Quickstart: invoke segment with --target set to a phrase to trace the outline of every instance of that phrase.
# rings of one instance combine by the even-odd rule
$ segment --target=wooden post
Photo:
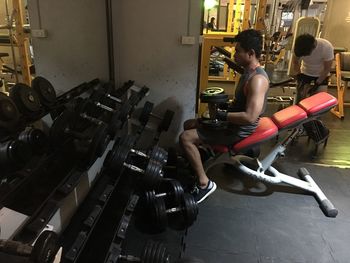
[[[22,77],[22,82],[30,86],[31,84],[31,77],[29,68],[31,63],[30,61],[29,48],[29,42],[24,32],[23,14],[22,3],[20,0],[13,0],[13,9],[15,16],[15,22],[16,38],[19,51],[21,67]]]
[[[250,11],[251,5],[251,0],[245,0],[244,7],[243,21],[242,26],[242,30],[250,29],[249,28]]]
[[[230,33],[231,32],[233,31],[232,28],[233,15],[234,7],[234,0],[230,0],[229,4],[227,20],[227,29],[226,31]]]
[[[233,34],[236,35],[240,32],[241,22],[241,14],[242,16],[241,7],[241,0],[236,0],[236,7],[235,11],[236,9],[234,20],[234,27]]]
[[[264,22],[266,10],[266,4],[267,0],[259,0],[258,7],[257,15],[256,18],[255,29],[257,30],[261,30],[261,31],[265,30],[265,24]]]

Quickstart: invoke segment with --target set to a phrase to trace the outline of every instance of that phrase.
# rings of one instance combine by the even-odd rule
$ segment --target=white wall
[[[54,86],[58,94],[62,93],[85,81],[89,81],[97,77],[108,81],[108,68],[105,6],[104,1],[98,0],[47,0],[43,1],[33,0],[28,0],[28,7],[30,18],[31,28],[35,29],[39,28],[39,23],[38,8],[40,12],[41,26],[48,31],[48,38],[33,38],[33,44],[35,60],[36,73],[48,79]]]
[[[137,84],[148,86],[151,90],[150,96],[146,99],[155,103],[157,111],[161,114],[168,108],[175,111],[176,116],[167,137],[161,137],[169,144],[173,143],[182,128],[182,124],[185,119],[194,117],[195,107],[199,48],[198,37],[200,33],[201,13],[200,0],[179,0],[175,1],[169,0],[139,0],[135,1],[125,0],[113,1],[114,30],[116,65],[116,77],[120,83],[130,79],[135,80]],[[188,33],[196,38],[196,45],[181,45],[180,38]]]

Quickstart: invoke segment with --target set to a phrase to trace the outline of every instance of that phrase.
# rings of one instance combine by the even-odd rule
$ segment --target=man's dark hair
[[[294,53],[296,57],[306,56],[310,55],[312,51],[315,47],[315,37],[309,34],[304,34],[300,35],[296,38],[294,46]]]
[[[261,33],[258,31],[253,29],[249,29],[241,32],[235,37],[235,41],[240,43],[240,46],[247,52],[254,49],[256,57],[259,58],[261,54],[262,50],[262,44],[263,42]]]

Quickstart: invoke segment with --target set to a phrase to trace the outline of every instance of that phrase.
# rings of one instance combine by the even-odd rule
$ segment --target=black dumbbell
[[[52,263],[54,260],[59,248],[58,243],[58,237],[56,233],[52,231],[44,231],[38,238],[33,246],[16,241],[8,240],[0,240],[0,251],[3,252],[19,256],[25,256],[30,258],[31,262],[36,263]]]
[[[188,227],[192,225],[196,219],[198,214],[198,206],[194,199],[192,195],[188,194],[184,194],[181,199],[180,205],[174,206],[167,208],[165,201],[161,198],[155,198],[153,204],[150,205],[151,213],[151,218],[153,219],[154,225],[160,229],[165,229],[168,224],[168,216],[180,216],[175,221],[182,222],[185,227]]]
[[[84,157],[87,159],[88,163],[97,156],[98,157],[102,156],[110,140],[110,136],[108,134],[108,128],[106,124],[97,120],[92,121],[97,125],[93,128],[91,133],[82,132],[74,130],[71,126],[74,126],[77,118],[76,113],[69,110],[65,110],[56,118],[51,127],[50,132],[50,138],[54,146],[62,145],[62,142],[66,140],[69,136],[73,138],[78,139],[80,146],[76,145],[79,152],[88,154],[88,157]]]
[[[40,101],[39,96],[35,90],[25,84],[21,83],[16,83],[10,90],[10,97],[12,98],[16,105],[19,111],[25,116],[30,118],[40,113],[41,105]]]
[[[38,76],[33,79],[31,84],[32,88],[36,91],[39,96],[40,102],[43,106],[47,108],[51,108],[55,105],[57,97],[56,94],[55,90],[51,83],[46,79],[42,77]]]
[[[19,120],[19,112],[17,107],[15,103],[11,98],[0,92],[0,127],[2,128],[11,130],[11,129],[15,128]]]
[[[47,144],[47,136],[42,130],[30,127],[28,127],[28,128],[21,132],[18,137],[18,140],[23,142],[29,145],[33,153],[37,154],[41,154],[45,151]]]
[[[170,261],[170,256],[166,248],[162,243],[158,242],[148,241],[145,246],[142,253],[141,258],[130,255],[119,255],[117,262],[132,262],[151,263],[169,263]]]
[[[138,150],[136,149],[130,148],[130,153],[132,153],[143,158],[150,159],[158,162],[162,164],[163,165],[167,163],[167,160],[168,156],[167,151],[162,148],[157,146],[153,146],[151,149],[151,150],[145,152],[145,151]],[[127,147],[126,144],[125,147]]]
[[[181,185],[178,181],[170,179],[165,179],[160,182],[159,187],[157,187],[157,190],[147,191],[145,193],[145,201],[147,206],[153,204],[155,199],[158,198],[162,198],[165,200],[166,206],[180,204],[180,202],[184,193],[183,187]]]
[[[159,116],[152,112],[154,105],[154,104],[148,101],[146,101],[138,119],[140,121],[141,125],[145,126],[148,123],[150,116],[162,121],[158,127],[158,131],[166,131],[168,130],[174,115],[174,112],[170,110],[167,110],[164,115],[163,117]]]
[[[28,161],[29,161],[32,155],[31,148],[25,143],[18,140],[11,140],[13,139],[0,143],[0,166],[2,167],[13,168],[19,168],[23,167],[26,163]]]
[[[107,155],[104,162],[104,166],[111,170],[115,172],[120,172],[124,166],[125,167],[133,171],[143,174],[143,181],[149,186],[157,185],[156,184],[163,176],[162,165],[158,162],[149,159],[145,167],[141,168],[133,164],[128,163],[128,158],[130,151],[130,147],[123,147],[122,145],[116,144],[110,152]]]

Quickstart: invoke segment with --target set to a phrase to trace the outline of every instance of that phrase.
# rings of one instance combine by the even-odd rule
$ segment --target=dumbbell
[[[170,261],[170,256],[166,248],[162,243],[158,242],[148,241],[146,245],[143,250],[143,252],[141,258],[130,255],[119,255],[117,262],[132,262],[151,263],[169,263]]]
[[[40,113],[41,105],[40,101],[39,96],[35,90],[25,84],[21,83],[16,83],[10,90],[10,96],[15,103],[20,113],[27,117],[31,118]]]
[[[217,119],[217,113],[218,107],[220,104],[227,103],[228,101],[228,95],[224,93],[224,89],[223,89],[219,87],[211,87],[201,92],[200,97],[201,103],[208,103],[209,115],[203,117],[199,119],[200,123],[210,128],[222,128],[226,126],[228,122],[224,121],[221,121]]]
[[[168,155],[167,151],[162,148],[157,146],[153,146],[150,150],[146,151],[143,151],[135,149],[133,147],[137,140],[137,137],[133,135],[127,135],[119,139],[118,144],[122,147],[126,147],[130,149],[129,151],[135,155],[147,159],[151,159],[155,161],[159,162],[164,165],[167,163]]]
[[[16,241],[8,240],[0,240],[0,251],[10,254],[21,256],[29,257],[33,263],[52,263],[54,260],[59,248],[58,243],[58,237],[56,233],[52,231],[44,231],[38,238],[33,246]]]
[[[32,88],[36,91],[39,97],[40,102],[44,107],[49,109],[53,107],[55,105],[57,97],[56,94],[55,90],[51,83],[46,79],[40,76],[38,76],[33,79],[31,84]]]
[[[154,105],[154,104],[148,101],[146,101],[138,119],[143,127],[144,126],[148,123],[150,117],[153,117],[157,119],[161,120],[161,122],[158,127],[159,132],[168,130],[174,115],[174,111],[168,110],[166,111],[163,117],[160,116],[152,112]]]
[[[133,164],[128,163],[128,158],[130,151],[130,147],[124,147],[116,143],[112,150],[108,152],[104,162],[104,166],[111,170],[115,172],[120,172],[124,166],[125,167],[133,171],[143,174],[143,181],[149,186],[157,185],[156,184],[163,176],[162,165],[158,162],[149,159],[147,163],[143,169]]]
[[[18,137],[18,140],[25,143],[31,147],[32,152],[37,154],[41,154],[44,152],[47,145],[47,136],[42,130],[30,127],[21,132]]]
[[[162,198],[165,200],[166,206],[180,204],[180,202],[184,193],[183,187],[181,185],[178,181],[170,179],[163,179],[157,188],[157,192],[156,190],[148,191],[146,191],[144,195],[146,206],[149,206],[153,204],[155,199],[158,198]]]
[[[15,128],[19,120],[19,112],[17,107],[14,101],[9,97],[4,94],[4,93],[0,92],[0,127],[6,129],[11,129]]]
[[[26,163],[26,162],[30,160],[32,154],[31,149],[27,144],[23,142],[18,140],[14,140],[10,139],[10,140],[0,143],[0,166],[2,167],[13,168],[19,168],[23,167]]]
[[[80,152],[89,154],[86,158],[88,162],[96,157],[100,157],[104,152],[109,142],[110,138],[108,134],[108,129],[107,125],[102,122],[97,122],[92,135],[85,132],[76,131],[72,126],[74,126],[77,117],[75,113],[69,110],[65,110],[55,119],[51,127],[50,132],[50,137],[51,141],[54,146],[61,145],[63,141],[70,137],[77,139],[82,142],[82,148],[80,148]]]
[[[174,221],[182,221],[183,225],[187,227],[192,225],[196,219],[198,214],[198,206],[194,199],[192,195],[188,194],[184,194],[181,199],[181,201],[179,205],[168,208],[167,209],[165,201],[161,198],[155,198],[150,206],[150,213],[154,223],[159,229],[165,229],[168,224],[168,216],[181,216]]]

